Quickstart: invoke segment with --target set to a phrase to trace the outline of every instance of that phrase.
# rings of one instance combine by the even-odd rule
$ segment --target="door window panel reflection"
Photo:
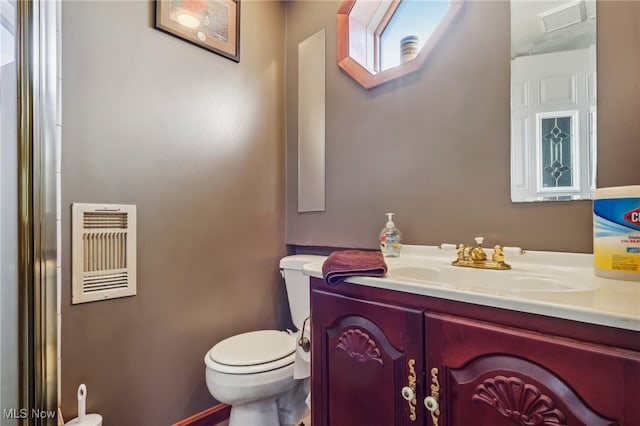
[[[572,153],[571,145],[572,135],[571,131],[572,127],[571,117],[557,117],[555,118],[545,118],[541,120],[542,133],[542,137],[540,141],[542,153],[542,164],[543,168],[540,172],[542,175],[543,187],[572,187],[572,163],[571,159]]]

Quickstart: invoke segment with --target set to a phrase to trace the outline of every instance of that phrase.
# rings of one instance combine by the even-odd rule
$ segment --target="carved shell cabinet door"
[[[312,371],[312,377],[321,377],[322,408],[314,411],[313,424],[342,426],[348,425],[386,426],[393,425],[424,425],[424,411],[419,404],[424,397],[418,372],[424,368],[424,360],[422,340],[423,328],[423,312],[418,310],[374,303],[327,294],[315,294],[312,309],[313,344],[312,352],[318,348],[318,337],[320,335],[323,361],[320,372]]]

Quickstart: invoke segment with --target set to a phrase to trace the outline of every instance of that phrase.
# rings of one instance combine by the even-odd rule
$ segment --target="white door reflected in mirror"
[[[595,188],[596,160],[596,103],[596,0],[545,1],[527,0],[511,0],[511,198],[513,202],[556,201],[591,199]]]

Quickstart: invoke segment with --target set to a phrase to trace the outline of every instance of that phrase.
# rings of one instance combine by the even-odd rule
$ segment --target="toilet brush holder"
[[[81,384],[78,389],[78,417],[65,424],[65,426],[102,426],[102,416],[98,414],[86,414],[86,406],[87,390],[85,384]]]

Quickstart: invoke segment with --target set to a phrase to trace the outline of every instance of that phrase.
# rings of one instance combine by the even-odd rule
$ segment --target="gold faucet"
[[[503,248],[499,245],[494,246],[491,260],[487,260],[487,255],[482,246],[483,242],[483,237],[475,237],[476,247],[466,246],[460,243],[457,247],[457,259],[451,263],[454,266],[469,267],[486,269],[505,270],[511,269],[511,266],[504,261],[505,259]]]

